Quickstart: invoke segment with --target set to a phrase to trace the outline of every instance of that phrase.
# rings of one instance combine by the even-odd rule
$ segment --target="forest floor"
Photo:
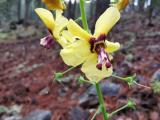
[[[39,44],[39,38],[29,39],[26,38],[8,42],[1,41],[0,44],[0,105],[9,107],[15,105],[22,107],[21,112],[22,116],[26,116],[35,109],[42,109],[49,110],[53,113],[52,120],[88,120],[93,115],[93,111],[99,106],[96,104],[92,107],[85,105],[81,106],[79,102],[79,97],[87,91],[90,85],[79,85],[76,79],[80,74],[80,70],[77,68],[64,76],[63,83],[56,82],[53,77],[54,72],[65,71],[68,67],[63,62],[59,54],[60,48],[57,44],[53,49],[44,49]],[[160,27],[159,18],[153,19],[153,27],[147,25],[147,20],[143,17],[139,15],[131,15],[126,19],[127,16],[123,16],[119,23],[108,36],[109,40],[113,41],[117,41],[123,44],[122,49],[114,54],[113,65],[116,73],[121,76],[129,76],[135,73],[137,74],[137,82],[150,87],[153,78],[153,74],[160,69]],[[126,83],[117,80],[113,78],[109,80],[104,80],[103,82],[107,81],[110,83],[120,84],[120,92],[115,96],[105,96],[106,107],[110,112],[126,103],[127,99],[131,98],[136,101],[137,105],[135,110],[126,109],[120,112],[111,119],[116,120],[160,120],[160,96],[156,94],[150,89],[134,85],[133,87],[129,88]],[[96,120],[102,120],[102,116],[98,115]],[[82,117],[86,115],[90,117]]]

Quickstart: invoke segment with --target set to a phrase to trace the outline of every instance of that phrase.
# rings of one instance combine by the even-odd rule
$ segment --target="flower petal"
[[[61,33],[64,38],[70,43],[73,43],[75,40],[75,38],[69,31],[65,30],[63,31],[61,32],[63,33]]]
[[[70,32],[74,35],[82,39],[89,41],[91,37],[91,35],[84,30],[75,22],[71,19],[70,19],[68,24],[67,27]]]
[[[55,9],[64,9],[65,7],[64,2],[63,4],[62,0],[42,0],[47,6],[50,10]]]
[[[106,47],[105,50],[107,53],[111,53],[118,50],[120,48],[120,44],[117,42],[111,42],[106,40],[105,43],[106,43]]]
[[[58,37],[57,41],[61,46],[63,48],[67,47],[69,45],[67,41],[63,36],[59,36],[59,39]]]
[[[79,40],[77,41],[76,41],[72,44],[68,46],[61,50],[60,54],[62,58],[65,63],[66,64],[70,66],[75,66],[79,65],[85,61],[89,54],[91,54],[90,51],[89,43],[87,41],[83,40]]]
[[[96,82],[97,82],[107,77],[111,76],[113,71],[112,72],[112,67],[108,69],[107,70],[105,66],[102,67],[102,70],[98,70],[96,67],[97,61],[97,54],[91,54],[87,59],[82,66],[82,67],[81,69],[84,74],[85,72],[86,77],[90,80]]]
[[[67,26],[68,20],[68,19],[63,16],[62,15],[62,11],[58,11],[57,9],[56,14],[55,25],[55,29],[53,30],[53,34],[55,38],[59,38],[61,30],[62,30]]]
[[[69,31],[65,30],[64,31],[63,30],[61,34],[63,35],[59,37],[57,41],[60,45],[64,48],[76,41],[75,37],[74,37]]]
[[[120,18],[120,14],[119,10],[115,7],[109,7],[99,18],[96,23],[95,28],[94,36],[97,37],[101,34],[107,34],[110,30],[117,22]]]
[[[41,19],[48,29],[51,31],[54,29],[55,25],[54,19],[52,13],[49,11],[43,8],[36,8],[35,11]]]

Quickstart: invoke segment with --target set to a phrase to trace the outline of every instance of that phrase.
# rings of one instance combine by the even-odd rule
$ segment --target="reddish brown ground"
[[[23,105],[23,109],[22,113],[25,115],[29,112],[37,108],[43,108],[51,110],[54,112],[53,120],[67,120],[68,112],[71,108],[77,105],[77,99],[71,99],[72,94],[77,92],[77,96],[83,92],[84,88],[83,86],[79,87],[74,79],[69,86],[67,92],[65,96],[60,96],[59,89],[64,87],[64,86],[54,81],[53,80],[53,73],[56,71],[62,71],[68,68],[66,67],[58,54],[59,52],[59,46],[51,50],[47,50],[41,47],[38,39],[30,40],[25,39],[7,43],[0,43],[0,104],[10,105],[15,104],[19,104]],[[132,75],[133,73],[137,73],[139,82],[145,85],[150,86],[151,77],[156,70],[158,70],[160,62],[160,51],[151,51],[147,49],[148,46],[155,45],[160,45],[160,35],[149,35],[160,31],[160,25],[156,20],[154,27],[148,27],[145,21],[137,19],[131,19],[127,22],[123,22],[124,19],[122,19],[120,24],[113,31],[109,38],[113,35],[112,40],[119,41],[124,44],[124,48],[133,38],[131,34],[136,35],[135,40],[128,49],[122,50],[114,55],[115,57],[114,62],[115,70],[119,74],[124,76],[127,75]],[[156,115],[160,113],[160,108],[158,102],[160,102],[160,98],[149,90],[139,87],[135,87],[130,89],[124,84],[124,88],[117,97],[112,98],[108,97],[105,97],[106,99],[107,108],[111,109],[119,107],[121,102],[122,104],[125,99],[130,97],[135,99],[138,104],[137,106],[137,110],[134,111],[128,110],[122,112],[118,115],[123,119],[120,120],[149,120],[149,118],[152,120],[156,120],[152,118],[152,114],[156,114]],[[126,54],[132,54],[133,58],[128,64],[124,63]],[[40,91],[47,87],[50,89],[48,94],[40,95]],[[78,74],[80,70],[74,70],[71,74]],[[102,120],[101,118],[96,120]],[[147,37],[147,33],[149,34]],[[160,118],[159,116],[157,120]]]

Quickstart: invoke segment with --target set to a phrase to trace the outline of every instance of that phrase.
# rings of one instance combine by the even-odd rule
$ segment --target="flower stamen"
[[[97,39],[93,38],[90,39],[91,51],[92,53],[95,52],[98,54],[98,59],[96,67],[100,70],[102,70],[102,66],[105,65],[106,69],[110,68],[111,66],[111,62],[110,62],[108,54],[105,50],[106,44],[105,43],[106,35],[102,34],[103,35],[100,35]]]
[[[111,67],[111,62],[110,62],[108,54],[105,52],[104,47],[103,47],[99,45],[100,46],[96,46],[99,47],[99,50],[97,51],[98,53],[97,52],[98,56],[98,62],[96,66],[99,70],[102,70],[102,67],[104,64],[107,69]]]

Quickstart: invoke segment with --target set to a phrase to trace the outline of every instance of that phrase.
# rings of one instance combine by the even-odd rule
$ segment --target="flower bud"
[[[44,2],[50,10],[58,10],[56,9],[60,10],[64,10],[66,7],[63,1],[61,0],[42,0],[42,2]]]
[[[112,5],[116,7],[120,10],[124,9],[129,3],[129,0],[118,0],[118,3],[113,2],[113,4]]]
[[[154,81],[151,83],[151,87],[154,93],[156,93],[160,94],[160,81],[156,80],[158,81]]]
[[[79,83],[80,84],[84,83],[85,80],[83,76],[79,76],[77,79],[77,80]]]
[[[59,81],[63,76],[63,73],[59,72],[57,73],[55,73],[54,76],[55,80]]]
[[[45,37],[40,40],[40,45],[41,45],[46,48],[48,49],[51,48],[54,43],[53,37],[50,35],[49,35]]]
[[[128,107],[130,108],[135,109],[136,104],[133,100],[129,100],[127,104]]]
[[[131,85],[135,84],[136,80],[136,74],[133,75],[128,77],[123,78],[123,80],[125,80],[128,84],[129,86],[133,86]]]

